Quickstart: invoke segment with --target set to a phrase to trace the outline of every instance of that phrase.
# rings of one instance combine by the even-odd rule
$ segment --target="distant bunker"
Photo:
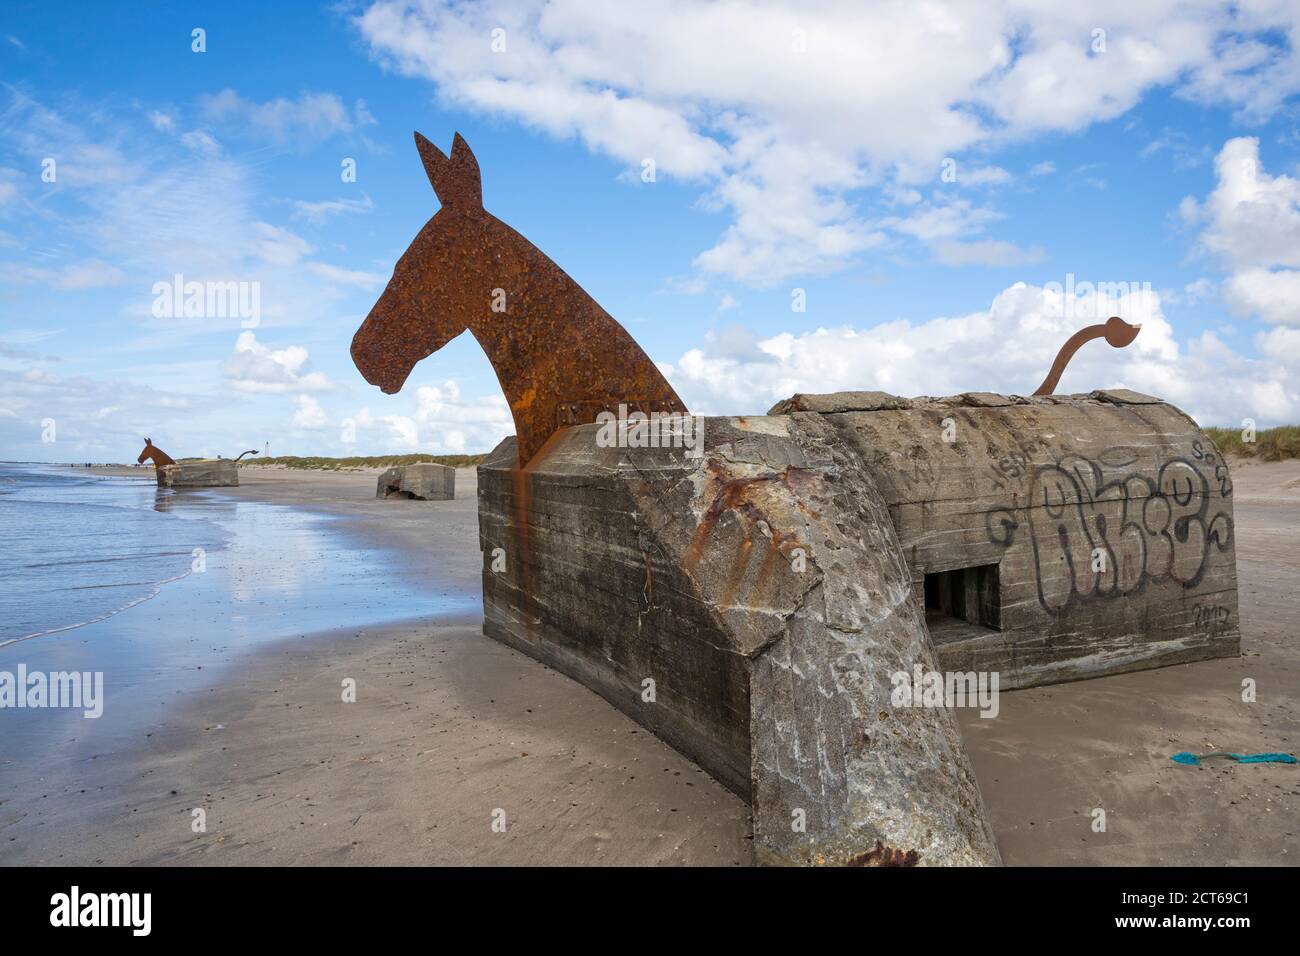
[[[182,461],[157,467],[156,472],[157,484],[162,487],[182,488],[203,487],[233,487],[239,485],[238,466],[234,459],[203,459]]]
[[[454,500],[456,468],[436,463],[417,463],[409,465],[390,468],[383,472],[378,479],[376,498],[402,498],[420,500]]]
[[[1112,389],[1084,395],[1025,397],[981,393],[908,399],[877,392],[795,395],[764,416],[703,418],[698,448],[609,446],[594,423],[564,428],[521,470],[513,437],[505,440],[479,467],[479,510],[486,634],[538,658],[590,687],[691,758],[753,806],[755,856],[760,863],[993,864],[1000,860],[950,708],[898,704],[898,676],[924,672],[997,674],[1000,690],[1039,685],[1240,653],[1231,479],[1212,441],[1178,408],[1133,392]]]

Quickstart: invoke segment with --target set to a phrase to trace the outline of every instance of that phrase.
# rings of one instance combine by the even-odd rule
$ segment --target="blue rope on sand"
[[[1201,760],[1213,758],[1230,758],[1239,763],[1274,763],[1297,764],[1297,758],[1291,754],[1281,753],[1239,754],[1224,752],[1214,752],[1198,756],[1189,752],[1181,752],[1173,755],[1170,759],[1178,763],[1186,765],[1199,766]]]

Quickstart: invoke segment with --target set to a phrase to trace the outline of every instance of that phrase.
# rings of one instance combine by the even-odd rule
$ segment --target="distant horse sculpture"
[[[138,457],[137,464],[143,464],[146,459],[152,459],[155,468],[159,468],[176,463],[174,459],[160,449],[153,445],[151,438],[146,437],[144,448]]]
[[[1033,394],[1038,396],[1049,395],[1053,393],[1067,365],[1073,356],[1085,343],[1094,339],[1104,337],[1109,345],[1116,348],[1121,348],[1133,343],[1141,328],[1141,324],[1133,325],[1126,322],[1117,316],[1112,316],[1104,323],[1092,325],[1080,330],[1070,337],[1059,351],[1045,380]]]
[[[683,413],[687,409],[668,382],[628,333],[576,282],[528,240],[483,208],[479,165],[464,139],[456,133],[450,158],[417,131],[415,141],[426,172],[441,205],[396,264],[391,280],[354,336],[350,351],[355,364],[365,379],[390,394],[400,391],[415,364],[469,329],[494,367],[515,421],[520,466],[526,465],[559,427],[595,421],[599,412],[626,409],[647,413]]]
[[[167,465],[176,464],[175,460],[160,449],[153,445],[151,439],[146,437],[144,448],[138,457],[137,464],[143,464],[146,459],[151,459],[157,469]],[[247,455],[255,455],[260,452],[254,449],[243,452],[233,461],[237,462]]]

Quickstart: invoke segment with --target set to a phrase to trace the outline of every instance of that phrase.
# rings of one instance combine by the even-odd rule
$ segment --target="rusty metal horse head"
[[[676,393],[630,335],[578,284],[528,240],[483,208],[479,165],[465,140],[456,133],[450,157],[417,132],[416,147],[441,206],[398,260],[391,280],[355,335],[350,349],[355,365],[366,380],[390,394],[400,390],[416,364],[467,330],[472,333],[490,360],[510,406],[516,427],[520,465],[525,465],[559,427],[593,421],[600,412],[626,404],[631,411],[680,413],[686,410]]]
[[[152,459],[156,468],[175,463],[174,459],[153,444],[151,438],[146,437],[144,448],[138,457],[137,464],[142,464],[147,458]]]

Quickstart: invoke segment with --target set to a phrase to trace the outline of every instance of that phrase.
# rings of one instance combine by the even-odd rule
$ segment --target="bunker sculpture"
[[[235,459],[189,459],[179,462],[152,444],[151,438],[145,438],[145,445],[136,462],[142,465],[146,459],[152,460],[155,466],[157,483],[160,487],[185,488],[196,487],[224,487],[239,486],[237,462],[246,455],[257,454],[256,450],[245,451]]]
[[[1213,444],[1185,414],[1154,398],[1123,390],[1023,397],[982,393],[909,399],[874,391],[794,396],[760,416],[692,417],[630,337],[548,258],[481,208],[478,165],[458,135],[450,159],[417,134],[417,145],[443,206],[418,235],[352,343],[361,374],[390,393],[399,389],[415,363],[468,327],[483,344],[510,401],[518,435],[504,440],[478,468],[486,634],[568,673],[666,740],[751,803],[758,863],[909,865],[997,864],[999,856],[952,710],[909,693],[915,676],[996,673],[1006,689],[1236,653],[1239,646],[1230,477]],[[1135,328],[1114,318],[1098,332],[1115,346]],[[1050,392],[1081,339],[1064,349],[1041,391]]]

